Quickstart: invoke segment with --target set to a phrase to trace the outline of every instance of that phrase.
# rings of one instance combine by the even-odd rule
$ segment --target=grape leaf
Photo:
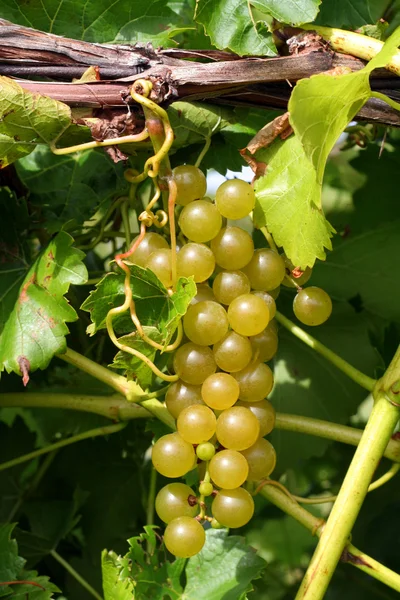
[[[23,280],[21,274],[14,284],[15,288],[21,282],[15,304],[7,318],[1,335],[0,350],[0,370],[12,371],[23,375],[25,384],[29,379],[28,372],[46,368],[54,354],[65,351],[66,345],[65,335],[69,332],[65,322],[77,320],[77,314],[64,297],[71,283],[82,284],[87,280],[87,271],[82,261],[83,253],[71,247],[73,240],[66,232],[60,232],[46,247],[30,268]],[[6,287],[4,294],[10,292]],[[10,285],[9,277],[6,284]]]
[[[124,375],[129,379],[134,379],[138,382],[142,389],[149,389],[153,381],[153,372],[141,359],[123,351],[119,351],[115,357],[112,364],[108,365],[112,368],[122,370]],[[157,354],[157,350],[138,336],[136,331],[135,333],[126,335],[119,338],[119,342],[124,345],[135,349],[154,362]],[[143,327],[145,334],[151,339],[159,343],[162,341],[162,335],[156,327]],[[159,362],[157,359],[156,363],[159,367]]]
[[[168,114],[171,125],[174,131],[174,146],[180,147],[203,141],[228,125],[233,118],[233,110],[228,108],[218,106],[209,104],[203,104],[194,102],[176,101],[168,109]]]
[[[316,24],[347,29],[355,29],[364,25],[376,23],[384,14],[391,0],[329,0],[322,3],[319,15],[316,20]]]
[[[276,56],[277,52],[271,32],[263,21],[254,22],[250,4],[241,0],[197,0],[195,20],[204,26],[205,31],[215,46],[220,49],[228,49],[240,55]]]
[[[287,24],[298,25],[305,23],[313,22],[318,14],[319,6],[322,0],[303,0],[299,2],[295,0],[251,0],[251,4],[260,10],[269,14],[277,20]]]
[[[112,551],[108,552],[105,549],[102,553],[102,574],[103,584],[104,600],[132,600],[135,596],[135,585],[133,580],[127,578],[121,579],[120,577],[121,567],[119,563],[119,557]]]

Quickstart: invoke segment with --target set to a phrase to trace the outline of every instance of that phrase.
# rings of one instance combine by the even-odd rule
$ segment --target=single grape
[[[203,461],[210,461],[215,454],[215,445],[210,442],[203,442],[198,445],[196,449],[196,454],[199,459]]]
[[[261,401],[271,392],[274,381],[273,374],[269,366],[263,363],[257,361],[252,363],[251,363],[244,369],[238,372],[233,375],[238,382],[240,390],[239,395],[239,399],[243,401],[254,402]]]
[[[167,526],[164,533],[164,542],[169,552],[175,556],[181,558],[188,558],[195,555],[203,548],[205,541],[205,533],[201,524],[195,519],[186,516],[182,516],[171,521]]]
[[[251,336],[256,335],[262,331],[268,325],[269,319],[269,310],[264,300],[252,294],[243,294],[232,301],[228,308],[228,317],[229,323],[233,330],[244,336]]]
[[[221,305],[216,302],[210,301],[203,301],[189,307],[183,319],[183,325],[184,331],[189,340],[199,345],[206,346],[213,345],[222,339],[228,331],[228,319],[226,311]]]
[[[216,418],[214,413],[209,407],[201,405],[193,405],[183,410],[180,414],[177,420],[177,428],[178,432],[184,440],[192,444],[199,444],[210,439],[214,435],[216,428]]]
[[[145,234],[143,239],[137,248],[134,253],[128,260],[132,263],[144,267],[145,267],[147,260],[152,253],[160,249],[168,249],[169,247],[168,242],[160,235],[153,232],[149,232]],[[139,236],[136,236],[133,241],[134,243],[138,238]]]
[[[165,398],[165,402],[168,410],[175,419],[177,419],[181,411],[189,406],[197,404],[204,404],[201,395],[201,387],[187,384],[179,380],[173,383],[168,389]]]
[[[255,203],[255,194],[252,186],[248,183],[239,179],[234,179],[232,180],[228,180],[219,186],[216,192],[216,204],[219,211],[222,215],[229,219],[235,220],[244,218],[246,216],[254,209]]]
[[[194,385],[201,385],[206,378],[215,372],[217,367],[212,350],[208,347],[200,346],[190,342],[180,346],[176,352],[173,361],[174,370],[184,382]]]
[[[240,271],[223,271],[218,274],[215,279],[213,285],[213,291],[216,298],[221,304],[228,305],[238,296],[249,293],[250,291],[250,283],[246,275]]]
[[[198,506],[196,500],[196,495],[192,488],[185,484],[176,482],[165,485],[158,493],[155,500],[155,509],[160,519],[166,523],[180,516],[185,516],[194,518],[197,514],[198,510]]]
[[[328,294],[320,288],[312,286],[303,289],[297,293],[293,303],[293,309],[296,316],[299,320],[306,325],[313,326],[321,325],[323,323],[329,318],[332,312],[332,303]]]
[[[276,464],[276,453],[274,448],[271,443],[263,438],[259,438],[253,446],[241,452],[247,461],[249,468],[249,472],[247,478],[248,481],[256,481],[264,479],[270,475],[274,469]]]
[[[226,489],[233,489],[242,485],[247,478],[249,469],[247,462],[244,458],[241,453],[235,450],[222,450],[216,454],[211,460],[209,466],[209,470],[211,478],[218,487]]]
[[[250,281],[252,289],[262,291],[267,291],[272,290],[280,285],[285,275],[285,263],[281,256],[275,251],[268,249],[260,249],[255,251],[253,257],[244,270]]]
[[[240,406],[235,406],[222,412],[217,420],[216,431],[217,439],[224,448],[241,451],[247,448],[254,444],[259,435],[260,426],[257,417],[251,411],[244,407]]]
[[[172,278],[171,261],[172,255],[170,249],[162,249],[154,251],[147,259],[145,263],[146,268],[148,268],[155,273],[155,274],[165,287],[171,287],[172,283]]]
[[[254,513],[254,502],[252,496],[244,489],[239,487],[231,490],[221,489],[213,501],[211,509],[213,517],[222,525],[231,528],[236,528],[241,527],[250,521]]]
[[[252,349],[251,344],[248,338],[240,335],[233,331],[229,331],[223,339],[213,346],[213,350],[216,363],[220,369],[229,372],[236,372],[241,370],[248,365],[252,357]]]
[[[219,372],[209,376],[203,383],[201,390],[202,398],[207,405],[213,409],[218,410],[223,410],[232,407],[238,399],[239,395],[239,384],[233,376],[226,373]]]
[[[280,293],[280,286],[277,287],[272,290],[268,290],[268,294],[272,296],[275,301],[278,297]]]
[[[253,291],[252,293],[256,296],[262,298],[267,305],[269,310],[269,319],[271,320],[275,317],[276,313],[276,305],[275,300],[270,293],[263,291]]]
[[[250,339],[254,354],[257,355],[257,359],[261,362],[266,362],[272,359],[276,353],[278,348],[278,336],[273,322],[271,322],[261,333],[255,336],[251,336]]]
[[[223,528],[223,525],[220,524],[217,520],[218,519],[212,518],[211,523],[211,527],[214,529],[219,529]]]
[[[193,276],[196,283],[206,281],[213,272],[215,267],[215,259],[211,250],[205,244],[189,243],[181,248],[177,255],[177,273],[178,277],[188,277]]]
[[[205,194],[207,186],[206,178],[203,173],[198,167],[191,165],[180,165],[173,169],[172,174],[177,187],[177,194],[176,203],[184,206],[197,199],[202,198]]]
[[[199,283],[201,284],[197,284],[197,292],[196,296],[192,299],[190,304],[192,305],[202,301],[216,301],[212,288],[207,284],[203,283]]]
[[[195,464],[195,453],[192,445],[186,441],[177,433],[172,433],[163,436],[157,440],[152,449],[152,460],[154,468],[162,475],[166,477],[173,478],[181,477],[194,468]]]
[[[245,231],[237,227],[229,227],[222,228],[219,233],[211,242],[211,249],[214,254],[216,263],[222,268],[230,270],[239,270],[249,263],[253,255],[254,249],[253,241],[250,235]]]
[[[255,415],[259,422],[260,430],[259,437],[263,437],[268,434],[272,431],[275,425],[276,415],[275,410],[271,403],[267,400],[262,400],[258,402],[248,402],[238,401],[236,406],[242,406],[246,407]]]
[[[285,287],[296,288],[296,284],[299,286],[303,286],[310,278],[312,274],[312,270],[310,267],[306,267],[305,271],[302,271],[298,268],[284,255],[281,255],[285,263],[285,268],[286,274],[294,280],[294,282],[287,278],[282,281],[282,283]]]
[[[213,485],[209,482],[202,482],[199,487],[199,491],[200,495],[206,496],[206,497],[210,496],[213,492],[214,490]]]
[[[222,218],[216,206],[208,201],[203,200],[199,200],[185,206],[180,215],[179,220],[179,225],[183,234],[191,241],[200,243],[209,241],[215,237],[219,232],[222,226]]]

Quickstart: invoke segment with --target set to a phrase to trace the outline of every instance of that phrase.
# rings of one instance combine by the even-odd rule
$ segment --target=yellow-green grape
[[[216,301],[212,288],[207,284],[203,283],[199,283],[201,284],[197,284],[197,292],[196,296],[192,299],[190,303],[191,305],[204,301]]]
[[[241,452],[247,461],[249,468],[249,472],[247,478],[248,481],[256,481],[264,479],[270,475],[276,466],[276,453],[274,448],[271,443],[267,440],[260,437],[253,446]]]
[[[245,402],[241,401],[237,402],[236,406],[244,406],[248,408],[256,417],[259,421],[260,429],[259,437],[263,437],[271,432],[275,426],[276,416],[275,410],[271,403],[267,400],[262,400],[258,402]]]
[[[243,294],[232,301],[228,308],[228,317],[229,323],[232,329],[241,335],[246,336],[251,336],[256,335],[262,331],[268,325],[269,319],[269,310],[264,300],[252,294]]]
[[[292,288],[300,287],[307,283],[310,278],[312,274],[312,268],[308,267],[302,272],[301,270],[296,268],[294,264],[285,255],[281,255],[285,263],[285,268],[286,274],[293,279],[293,281],[287,278],[282,281],[282,285]],[[298,277],[294,276],[293,272],[295,269],[300,273],[303,273]]]
[[[213,272],[215,267],[215,259],[211,250],[205,244],[189,243],[181,248],[177,255],[177,273],[178,277],[188,277],[193,276],[195,283],[202,282],[208,279]]]
[[[260,362],[266,362],[272,359],[275,355],[277,351],[278,347],[278,337],[276,329],[272,321],[261,333],[255,336],[251,336],[250,339],[254,354],[255,354]]]
[[[134,253],[128,260],[132,263],[144,267],[147,260],[153,252],[162,249],[168,249],[169,247],[168,242],[160,235],[153,232],[149,232],[145,234],[143,239],[137,248]],[[136,236],[133,241],[134,242],[137,240],[139,236]]]
[[[238,399],[239,395],[239,384],[233,376],[226,373],[218,372],[208,377],[203,383],[201,389],[201,394],[204,401],[210,408],[217,410],[223,410],[232,407]]]
[[[175,372],[184,382],[194,385],[201,385],[206,378],[215,372],[217,367],[212,350],[207,347],[197,345],[191,342],[181,346],[176,352],[173,361],[173,365]]]
[[[260,427],[257,417],[251,411],[244,407],[240,406],[236,406],[223,411],[217,419],[216,431],[217,439],[224,448],[241,451],[248,448],[253,445],[259,436]]]
[[[278,297],[280,293],[280,286],[278,286],[278,287],[271,290],[268,290],[268,294],[273,297],[273,298],[275,301]]]
[[[330,316],[332,312],[332,303],[328,294],[320,288],[312,286],[303,289],[298,292],[293,302],[293,309],[296,316],[304,325],[315,326],[320,325],[326,321]]]
[[[215,237],[219,232],[222,226],[222,218],[216,206],[208,201],[203,200],[199,200],[184,207],[179,218],[179,225],[183,234],[191,241],[200,243],[209,241]]]
[[[146,268],[148,268],[155,273],[155,274],[165,287],[171,287],[172,283],[172,278],[171,261],[172,255],[170,249],[160,249],[153,252],[147,259],[145,263]]]
[[[214,254],[216,263],[222,268],[230,270],[239,270],[249,263],[253,255],[254,249],[253,241],[250,235],[245,231],[237,227],[233,227],[229,226],[220,230],[219,234],[211,241],[211,249]]]
[[[203,548],[205,541],[205,533],[201,524],[195,519],[186,516],[182,516],[171,521],[167,526],[164,533],[164,542],[167,549],[175,556],[181,558],[188,558],[195,555]]]
[[[206,178],[203,173],[198,167],[191,165],[181,165],[173,168],[172,175],[177,187],[177,194],[176,203],[184,206],[197,199],[202,198],[205,194],[207,186]]]
[[[197,404],[204,404],[201,394],[201,387],[199,386],[190,385],[179,380],[180,381],[175,382],[169,387],[165,397],[165,402],[168,410],[175,419],[177,419],[181,411],[189,406]]]
[[[214,489],[212,484],[209,482],[202,482],[199,487],[199,491],[200,495],[208,497],[209,496],[213,493]]]
[[[219,529],[223,528],[223,525],[220,524],[217,520],[218,519],[212,518],[211,523],[211,527],[214,529]]]
[[[152,460],[154,468],[162,475],[166,477],[173,478],[181,477],[194,468],[195,464],[195,453],[192,445],[186,441],[177,433],[172,433],[162,436],[154,445],[152,451]]]
[[[214,434],[216,430],[216,418],[214,413],[209,407],[201,405],[193,405],[183,410],[180,414],[177,420],[177,430],[181,437],[186,441],[192,444],[199,444],[210,439]]]
[[[285,265],[284,261],[280,255],[274,251],[269,249],[260,249],[255,251],[251,260],[244,270],[250,281],[252,289],[262,291],[267,291],[272,290],[280,285],[285,275]]]
[[[219,452],[211,459],[209,466],[209,472],[212,480],[218,487],[228,489],[233,489],[242,485],[248,477],[249,468],[246,460],[241,453],[235,450],[226,449]]]
[[[270,321],[275,317],[276,313],[276,305],[275,300],[270,293],[263,291],[253,291],[252,293],[256,296],[262,298],[267,305],[269,310],[269,317]]]
[[[229,331],[223,339],[213,346],[214,355],[216,363],[220,369],[229,372],[236,372],[241,370],[248,365],[252,357],[252,347],[248,338],[240,335],[233,331]]]
[[[204,442],[199,444],[196,448],[196,454],[199,459],[203,461],[210,461],[215,454],[215,446],[210,442]]]
[[[211,509],[213,517],[222,525],[226,527],[233,528],[241,527],[250,521],[254,513],[254,502],[252,497],[248,491],[240,487],[233,490],[221,489],[214,499]]]
[[[198,507],[196,499],[196,495],[192,488],[185,484],[176,482],[165,485],[158,493],[155,500],[155,509],[160,519],[166,523],[168,523],[174,519],[181,516],[185,516],[194,518],[198,512]]]
[[[234,220],[241,219],[248,215],[254,208],[255,204],[255,194],[251,185],[243,180],[237,179],[233,179],[224,182],[216,191],[216,204],[219,211],[226,218]]]
[[[213,285],[213,291],[216,298],[221,304],[228,305],[238,296],[249,293],[250,291],[250,283],[246,275],[240,271],[223,271],[216,276]]]
[[[273,374],[268,365],[257,361],[248,365],[246,368],[241,371],[234,374],[235,378],[239,384],[240,391],[239,394],[239,399],[243,401],[254,402],[260,401],[266,397],[271,392],[274,381]]]
[[[183,325],[184,331],[189,340],[197,344],[204,346],[209,346],[215,344],[225,336],[228,331],[228,319],[226,311],[221,305],[216,302],[210,301],[203,301],[189,307],[183,319]]]

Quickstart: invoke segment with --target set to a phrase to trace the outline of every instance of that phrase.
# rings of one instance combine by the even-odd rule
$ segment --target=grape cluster
[[[254,209],[255,193],[248,183],[237,179],[226,181],[217,190],[215,204],[205,197],[206,179],[197,167],[186,165],[174,169],[181,236],[187,239],[176,255],[177,277],[193,277],[198,286],[196,295],[183,319],[184,340],[173,357],[173,369],[180,379],[169,387],[165,400],[167,408],[176,421],[177,432],[162,436],[154,445],[151,458],[155,469],[166,478],[181,478],[197,466],[201,475],[198,493],[184,483],[170,483],[161,489],[156,498],[156,512],[167,525],[163,539],[169,551],[178,557],[189,557],[199,552],[206,539],[201,521],[209,521],[213,527],[241,527],[251,519],[254,511],[254,501],[246,487],[269,476],[275,467],[276,453],[271,443],[264,438],[275,426],[275,410],[267,398],[273,387],[273,373],[266,363],[275,355],[278,345],[277,327],[273,319],[276,311],[275,300],[282,282],[299,287],[286,275],[295,268],[284,256],[269,248],[255,249],[251,235],[238,226],[226,224],[226,220],[241,220]],[[171,250],[164,238],[155,233],[147,233],[133,258],[133,262],[151,269],[168,288],[172,282]],[[328,318],[331,308],[329,296],[320,288],[311,287],[298,290],[294,303],[294,311],[299,320],[309,325],[320,324]],[[306,270],[298,279],[303,283],[310,274]]]

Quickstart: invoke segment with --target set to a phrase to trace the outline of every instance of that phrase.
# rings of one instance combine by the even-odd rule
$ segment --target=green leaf
[[[174,146],[181,147],[195,143],[202,142],[217,132],[229,125],[233,117],[233,113],[232,109],[212,105],[193,102],[177,101],[172,104],[168,109],[168,114],[171,125],[174,131]]]
[[[197,5],[195,20],[204,26],[205,31],[215,46],[220,49],[228,49],[240,55],[276,56],[277,52],[272,35],[263,20],[255,23],[249,3],[238,0],[198,0]]]
[[[103,584],[104,600],[132,600],[135,596],[135,589],[134,582],[128,578],[120,579],[121,566],[119,563],[118,556],[112,551],[108,552],[105,549],[102,553],[102,576]]]
[[[24,559],[18,556],[18,551],[17,542],[11,539],[11,534],[16,524],[9,524],[0,526],[0,582],[15,580],[25,563]],[[0,596],[4,595],[4,591],[8,590],[2,586],[0,589]],[[11,592],[10,588],[7,589]]]
[[[355,29],[364,25],[376,23],[384,14],[391,0],[329,0],[322,3],[319,15],[316,21],[317,25],[322,25],[347,29]]]
[[[287,24],[298,25],[305,23],[313,22],[318,14],[319,6],[322,0],[303,0],[299,2],[295,0],[251,0],[251,4],[260,10],[266,12],[279,21]]]
[[[253,590],[251,582],[260,577],[263,570],[266,566],[265,561],[256,554],[253,549],[245,543],[244,539],[238,536],[229,536],[227,529],[217,530],[209,529],[206,533],[206,543],[200,553],[190,559],[186,568],[187,581],[183,597],[187,600],[245,600],[247,593]]]
[[[292,136],[285,141],[277,140],[268,148],[256,153],[257,160],[264,162],[268,165],[265,175],[256,180],[255,187],[257,202],[254,215],[255,221],[258,227],[266,224],[276,243],[284,248],[285,253],[295,265],[303,269],[314,264],[316,258],[323,260],[325,256],[324,248],[331,249],[331,237],[334,230],[318,207],[321,189],[316,180],[315,171],[307,157],[297,136]]]
[[[64,297],[71,283],[82,284],[87,280],[87,271],[82,261],[83,253],[71,247],[73,240],[66,232],[60,232],[48,245],[32,265],[25,277],[18,272],[13,288],[19,289],[14,306],[7,318],[1,335],[0,350],[0,371],[4,369],[8,372],[23,374],[25,383],[29,380],[28,372],[46,368],[54,354],[65,351],[66,345],[65,335],[69,332],[65,323],[78,319],[76,313]],[[10,286],[10,281],[6,271],[6,284]],[[11,293],[10,287],[4,289],[5,294]]]
[[[119,351],[112,362],[109,367],[122,370],[129,380],[136,379],[142,389],[146,390],[150,388],[153,381],[153,372],[141,359],[123,351]],[[136,331],[135,333],[126,335],[119,338],[120,343],[136,350],[154,362],[157,354],[157,350],[138,336]],[[161,335],[159,331],[156,327],[143,327],[145,333],[151,340],[161,343]]]

